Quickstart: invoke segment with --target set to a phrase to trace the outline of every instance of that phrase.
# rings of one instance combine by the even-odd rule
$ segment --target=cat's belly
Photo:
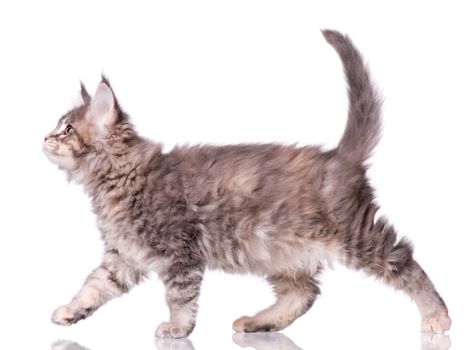
[[[204,242],[205,254],[208,267],[212,269],[220,269],[227,272],[244,273],[249,272],[261,275],[266,275],[282,273],[293,273],[297,271],[303,271],[309,274],[315,274],[320,267],[332,267],[333,263],[343,260],[343,249],[335,242],[330,243],[299,239],[286,240],[270,239],[256,233],[251,239],[232,242],[218,242],[221,244],[216,244],[212,242]]]

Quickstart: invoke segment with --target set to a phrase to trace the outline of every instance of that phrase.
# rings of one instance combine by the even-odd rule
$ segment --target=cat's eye
[[[71,125],[67,125],[63,133],[63,135],[67,135],[68,134],[72,131],[73,127]]]

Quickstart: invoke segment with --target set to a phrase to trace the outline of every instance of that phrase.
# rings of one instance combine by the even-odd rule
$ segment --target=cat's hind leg
[[[420,329],[424,332],[443,333],[449,329],[451,324],[451,320],[448,314],[448,309],[428,276],[425,272],[415,260],[411,259],[402,270],[396,271],[392,271],[384,276],[384,280],[398,289],[402,289],[407,294],[414,300],[419,310],[422,320]]]
[[[451,322],[446,305],[428,276],[413,257],[413,250],[411,244],[405,239],[397,240],[397,235],[394,228],[383,218],[379,218],[369,231],[364,232],[367,236],[363,236],[364,231],[354,231],[360,233],[351,235],[351,239],[347,241],[347,250],[350,255],[349,265],[365,271],[381,279],[397,289],[402,290],[414,300],[420,312],[422,321],[422,331],[438,333],[443,333],[450,328]]]
[[[293,274],[281,274],[269,276],[267,279],[273,287],[277,299],[274,304],[251,317],[244,316],[234,321],[233,326],[234,331],[247,333],[277,331],[285,328],[291,324],[299,317],[309,310],[320,292],[316,278],[305,272],[300,272]]]
[[[406,279],[401,287],[415,302],[420,312],[422,320],[421,326],[423,332],[443,333],[449,329],[451,324],[451,320],[449,316],[447,307],[428,276],[425,272],[415,260],[413,260],[406,273],[402,278]]]

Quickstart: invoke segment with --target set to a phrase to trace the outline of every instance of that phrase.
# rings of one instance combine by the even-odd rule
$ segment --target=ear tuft
[[[82,101],[82,104],[86,104],[90,103],[91,97],[87,91],[82,81],[80,81],[80,93]]]
[[[103,72],[101,75],[101,83],[102,83],[106,84],[110,89],[111,87],[111,85],[109,80]]]
[[[111,89],[105,82],[101,82],[98,87],[93,98],[92,98],[89,112],[89,116],[92,121],[101,129],[105,129],[113,124],[116,118],[115,104],[115,100],[114,95]]]

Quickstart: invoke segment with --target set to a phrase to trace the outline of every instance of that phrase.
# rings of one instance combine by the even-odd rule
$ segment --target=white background
[[[473,348],[472,334],[473,294],[473,183],[473,45],[474,23],[468,1],[357,1],[320,1],[203,0],[199,1],[136,1],[132,3],[88,1],[1,1],[0,10],[1,215],[0,273],[0,348],[5,349],[47,349],[58,339],[70,339],[92,350],[154,349],[153,330],[168,316],[161,283],[154,277],[122,298],[107,304],[89,319],[67,329],[50,324],[50,314],[58,305],[68,302],[87,275],[100,261],[101,243],[87,197],[44,157],[41,151],[42,140],[78,94],[80,78],[93,93],[102,71],[108,75],[118,98],[142,134],[163,143],[167,150],[177,143],[279,142],[304,144],[321,143],[327,148],[334,146],[342,133],[346,116],[346,102],[342,72],[338,58],[319,33],[320,28],[336,28],[349,34],[367,59],[375,79],[385,97],[384,112],[385,134],[371,161],[370,175],[382,208],[403,235],[409,236],[416,246],[416,257],[431,277],[450,308],[453,324],[450,334],[453,349]],[[359,273],[337,266],[323,276],[323,294],[308,313],[283,332],[301,349],[420,349],[419,316],[414,304],[406,297]],[[272,303],[271,293],[264,281],[251,276],[232,276],[208,271],[203,287],[197,326],[190,339],[196,349],[240,349],[232,340],[231,321],[243,314],[251,314]],[[274,350],[279,337],[256,339]],[[280,349],[294,350],[288,339],[282,340]],[[170,345],[189,349],[189,344],[180,342]]]

